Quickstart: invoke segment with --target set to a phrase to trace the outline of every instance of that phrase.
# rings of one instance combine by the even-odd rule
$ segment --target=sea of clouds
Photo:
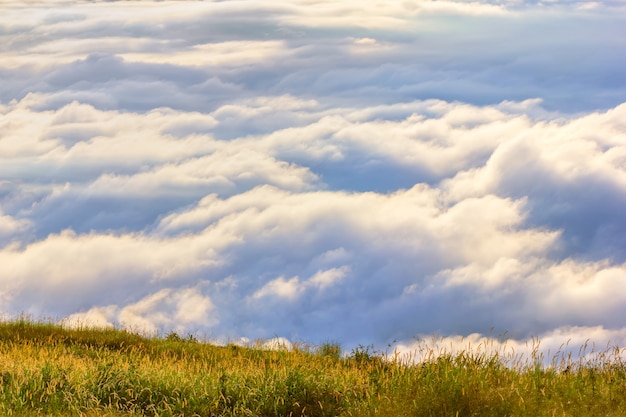
[[[424,1],[384,2],[275,0],[138,2],[0,1],[0,313],[61,319],[66,323],[114,325],[149,333],[175,331],[218,340],[281,338],[319,343],[333,340],[350,349],[358,344],[395,345],[404,352],[415,348],[423,335],[437,334],[450,344],[481,343],[504,332],[520,350],[534,336],[555,350],[564,342],[626,345],[626,58],[626,4],[621,1],[591,2],[569,1]]]

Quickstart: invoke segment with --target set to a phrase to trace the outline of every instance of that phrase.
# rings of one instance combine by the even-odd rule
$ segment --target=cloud
[[[16,237],[23,235],[25,231],[32,227],[32,223],[28,220],[24,219],[16,219],[10,216],[4,215],[0,212],[0,246],[9,242],[11,238]]]
[[[586,335],[622,343],[626,230],[626,168],[624,83],[625,59],[614,51],[623,50],[623,3],[407,1],[401,4],[278,0],[265,2],[196,2],[4,3],[0,24],[0,255],[0,311],[9,314],[26,313],[63,318],[66,325],[124,326],[145,332],[192,332],[220,340],[339,341],[347,347],[398,340],[403,352],[414,348],[412,336],[437,333],[456,346],[469,338],[474,343],[496,343],[487,336],[491,328],[508,333],[516,350],[531,336],[544,337],[552,350],[564,336],[580,344]]]
[[[274,296],[282,298],[291,299],[296,298],[300,290],[298,286],[300,280],[296,277],[286,280],[282,276],[269,282],[253,294],[251,298],[257,299],[270,296]]]
[[[449,188],[451,195],[459,199],[491,193],[517,198],[524,196],[528,198],[532,224],[563,230],[566,253],[587,256],[596,259],[606,257],[623,263],[624,259],[622,251],[624,216],[621,209],[626,181],[624,165],[624,154],[626,150],[623,144],[624,131],[623,118],[626,108],[623,104],[606,112],[591,114],[577,119],[538,123],[531,128],[524,130],[497,148],[483,167],[460,172],[452,179],[444,181],[444,186]]]
[[[530,2],[503,3],[438,1],[432,2],[414,1],[396,5],[314,2],[235,2],[186,3],[184,8],[174,2],[160,2],[159,6],[101,3],[34,8],[42,13],[24,13],[20,4],[8,5],[4,18],[2,76],[6,81],[0,89],[0,101],[7,102],[33,92],[53,94],[48,105],[55,108],[76,100],[103,108],[147,111],[156,107],[167,106],[187,111],[201,111],[228,103],[233,96],[292,95],[324,98],[336,103],[365,100],[370,103],[409,101],[418,98],[435,98],[479,104],[494,104],[504,100],[521,100],[542,96],[550,109],[573,111],[608,108],[619,104],[624,91],[622,72],[626,61],[612,52],[622,48],[620,3],[606,2],[592,11],[576,8],[568,2],[551,2],[550,7]],[[357,43],[358,39],[370,39],[367,45]]]
[[[39,231],[40,238],[28,237],[27,231],[13,228],[18,244],[2,250],[5,282],[4,308],[69,315],[89,310],[99,323],[123,323],[155,331],[175,324],[176,309],[160,303],[163,293],[202,282],[198,295],[212,300],[211,315],[220,319],[210,326],[191,320],[184,329],[208,330],[227,337],[268,337],[280,331],[285,337],[358,341],[404,339],[423,332],[470,334],[496,326],[520,339],[559,326],[618,326],[620,263],[619,241],[610,240],[613,225],[624,227],[620,212],[598,217],[588,212],[578,189],[595,180],[595,193],[603,187],[621,188],[621,106],[604,113],[546,121],[550,114],[540,109],[538,101],[483,107],[434,100],[363,108],[324,108],[318,103],[279,97],[244,101],[209,114],[187,113],[164,109],[145,114],[119,113],[74,103],[55,111],[37,112],[18,103],[14,109],[43,117],[36,138],[56,142],[52,152],[36,152],[28,157],[33,165],[52,156],[69,172],[89,158],[91,174],[76,180],[62,175],[55,180],[71,182],[38,185],[41,198],[33,208],[23,187],[8,187],[4,199],[14,212],[4,217],[13,225],[16,214]],[[349,167],[343,180],[357,185],[365,168],[378,175],[380,167],[413,169],[412,188],[377,193],[375,184],[362,183],[365,190],[345,191],[325,182],[333,165]],[[211,134],[227,116],[252,123],[285,112],[293,115],[278,117],[268,132],[227,140],[214,139]],[[581,222],[595,232],[598,251],[572,250],[571,239]],[[569,198],[573,218],[548,218],[537,207],[563,210],[563,196]],[[158,203],[149,218],[137,224],[134,232],[128,210],[143,210]],[[88,134],[60,145],[57,126]],[[118,157],[104,143],[128,144],[140,142]],[[92,313],[112,306],[117,310],[105,319]],[[126,125],[138,126],[146,135],[133,136],[126,132]],[[208,129],[202,134],[185,130],[200,123]],[[89,218],[93,232],[81,227],[80,218]],[[57,232],[45,235],[46,223],[56,224]],[[34,124],[16,123],[14,129],[33,128]],[[611,293],[615,303],[598,302]],[[388,147],[380,145],[385,138],[394,138]],[[147,319],[149,310],[161,319]]]
[[[331,316],[317,317],[328,307],[365,321],[376,307],[385,309],[389,300],[406,298],[407,288],[423,285],[429,277],[446,266],[463,265],[469,261],[489,265],[502,257],[529,257],[540,253],[557,238],[554,233],[514,229],[522,220],[520,203],[491,197],[462,202],[452,206],[442,205],[438,191],[422,185],[393,194],[326,192],[292,192],[265,186],[224,199],[214,197],[204,200],[199,206],[164,219],[160,232],[163,237],[151,237],[138,234],[115,235],[63,233],[22,248],[8,248],[0,255],[11,268],[3,271],[4,280],[20,292],[11,305],[29,304],[54,311],[69,310],[93,303],[107,306],[126,294],[143,297],[172,281],[185,286],[197,281],[206,283],[205,294],[215,300],[216,311],[233,316],[224,331],[238,330],[239,320],[255,318],[255,338],[275,326],[275,311],[293,318],[285,330],[292,338],[302,328],[310,327],[312,337],[323,337],[315,333],[333,322],[337,338],[349,324]],[[413,323],[410,327],[416,330],[426,323]],[[371,330],[359,329],[364,338]],[[63,290],[58,297],[49,296]],[[64,290],[70,284],[72,291]]]
[[[187,288],[175,290],[167,288],[149,295],[134,303],[121,308],[115,305],[111,305],[104,307],[93,307],[87,311],[72,314],[60,321],[66,327],[111,327],[118,323],[125,328],[137,332],[148,335],[154,335],[164,328],[183,333],[193,325],[199,325],[206,329],[216,325],[217,319],[212,316],[214,307],[209,297],[202,295],[197,288]]]
[[[148,333],[153,333],[165,327],[171,328],[179,332],[184,331],[190,324],[201,325],[205,328],[209,328],[216,324],[216,319],[211,317],[213,305],[209,297],[203,295],[193,289],[186,289],[175,291],[164,289],[122,309],[119,314],[119,322],[126,327]]]
[[[323,289],[337,283],[344,278],[346,274],[351,268],[344,266],[340,268],[332,268],[328,270],[319,271],[309,279],[302,283],[298,277],[294,277],[286,280],[283,276],[270,281],[252,295],[252,299],[258,299],[266,297],[277,297],[292,300],[296,299],[305,292],[308,287],[315,287],[319,289]]]
[[[64,327],[71,328],[113,328],[114,324],[109,319],[115,316],[116,310],[116,306],[109,306],[107,307],[94,307],[84,312],[73,313],[63,318],[60,322]]]
[[[432,359],[440,355],[466,353],[471,352],[477,355],[497,356],[506,364],[516,367],[533,367],[538,363],[564,370],[568,365],[605,363],[609,360],[623,359],[625,351],[619,346],[624,346],[625,341],[625,329],[615,330],[606,329],[600,326],[593,327],[563,327],[542,334],[534,338],[523,341],[509,340],[506,335],[494,336],[485,336],[478,334],[448,337],[417,336],[413,342],[396,346],[388,355],[395,355],[396,360],[418,362]]]

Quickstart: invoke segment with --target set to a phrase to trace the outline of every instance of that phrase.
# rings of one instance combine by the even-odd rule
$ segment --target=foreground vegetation
[[[290,351],[234,346],[215,346],[173,334],[162,338],[146,338],[120,330],[66,329],[57,325],[20,319],[0,324],[0,416],[117,416],[134,415],[157,416],[513,416],[626,416],[626,368],[617,353],[604,355],[590,363],[563,361],[556,366],[541,366],[538,362],[507,366],[499,355],[485,356],[470,352],[434,357],[417,365],[379,355],[366,348],[359,348],[342,357],[337,345],[328,344],[315,348],[295,348]]]

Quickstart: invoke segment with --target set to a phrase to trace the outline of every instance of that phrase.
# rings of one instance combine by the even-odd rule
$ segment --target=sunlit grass
[[[0,415],[35,416],[112,416],[135,415],[160,416],[544,416],[626,416],[626,370],[618,350],[601,353],[591,358],[574,361],[569,357],[561,357],[546,366],[542,358],[506,356],[499,352],[477,353],[470,350],[452,354],[434,352],[419,364],[405,356],[383,355],[363,346],[344,355],[337,344],[328,343],[318,347],[297,345],[290,350],[271,350],[235,345],[217,346],[172,334],[165,337],[144,337],[118,329],[69,329],[50,323],[33,322],[23,318],[0,324]]]

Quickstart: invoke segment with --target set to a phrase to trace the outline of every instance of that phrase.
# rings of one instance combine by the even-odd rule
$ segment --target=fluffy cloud
[[[620,273],[619,241],[611,240],[613,225],[624,227],[620,210],[601,217],[590,216],[580,194],[569,191],[590,183],[623,191],[621,106],[598,114],[547,121],[535,102],[479,107],[433,100],[375,107],[326,109],[317,104],[287,97],[240,102],[206,115],[162,110],[140,115],[98,110],[92,107],[73,103],[56,111],[31,112],[45,118],[34,138],[49,141],[58,123],[122,126],[107,135],[98,132],[98,141],[145,142],[119,158],[89,135],[70,146],[58,145],[52,153],[68,171],[82,163],[70,155],[80,145],[93,173],[70,183],[30,183],[45,195],[33,205],[19,188],[4,196],[8,207],[14,207],[10,225],[19,221],[43,229],[53,219],[58,231],[39,240],[24,234],[23,244],[3,249],[7,311],[26,306],[33,312],[57,311],[61,315],[84,309],[145,304],[157,311],[160,304],[149,297],[170,293],[172,281],[183,287],[202,283],[201,296],[214,300],[212,331],[230,337],[271,335],[279,326],[287,337],[327,338],[331,326],[334,339],[367,341],[409,337],[420,332],[468,333],[498,327],[520,338],[561,325],[618,325]],[[276,130],[229,140],[212,138],[211,129],[218,128],[226,112],[253,125],[277,113]],[[372,191],[378,184],[361,182],[363,173],[379,174],[381,169],[406,171],[416,185],[390,193]],[[197,204],[158,205],[154,216],[132,227],[130,215],[114,218],[144,200],[148,206],[163,197],[176,203],[184,192]],[[153,330],[175,325],[173,319],[148,319],[133,310],[111,315],[110,320]],[[571,239],[582,221],[596,233],[595,251],[572,251]],[[344,180],[363,190],[344,191],[327,179],[335,167],[348,167]],[[570,218],[550,218],[536,209],[558,204],[571,210]],[[125,119],[151,135],[125,136]],[[81,215],[92,219],[95,230],[76,233]],[[209,131],[200,134],[186,130],[200,121],[210,121]],[[51,156],[46,152],[27,156],[31,167]],[[203,324],[190,320],[186,326],[201,331]],[[611,293],[615,303],[597,302]],[[382,176],[381,181],[393,187],[393,178]],[[168,134],[174,125],[182,134]],[[156,150],[147,144],[152,137]]]
[[[65,2],[5,2],[0,24],[0,176],[0,311],[9,314],[27,313],[63,318],[66,325],[119,325],[147,332],[193,332],[223,340],[277,338],[267,346],[302,339],[315,343],[335,339],[349,348],[359,343],[382,345],[398,339],[402,353],[421,348],[411,337],[433,333],[444,335],[443,344],[460,347],[466,341],[506,348],[487,336],[491,327],[512,337],[508,345],[523,351],[523,340],[539,335],[552,350],[564,339],[623,342],[626,262],[626,148],[625,59],[614,51],[623,49],[623,4],[572,2],[407,2],[397,4],[278,1],[264,2],[113,2],[72,4]]]
[[[549,326],[573,322],[592,323],[614,317],[624,300],[619,297],[619,282],[625,268],[604,263],[585,265],[570,260],[559,264],[543,257],[558,241],[559,233],[522,228],[524,203],[492,196],[470,199],[451,205],[445,203],[440,191],[421,185],[389,195],[370,193],[320,192],[294,193],[265,186],[225,199],[214,196],[205,199],[196,207],[164,218],[153,237],[138,235],[79,235],[65,233],[28,246],[3,250],[4,282],[13,289],[14,299],[7,307],[29,304],[51,311],[69,311],[93,304],[107,306],[124,298],[132,303],[115,317],[118,322],[152,330],[173,325],[179,314],[159,309],[173,282],[181,286],[203,283],[201,295],[212,299],[219,322],[216,330],[231,337],[243,334],[257,338],[279,326],[290,338],[304,337],[345,339],[345,333],[360,341],[406,336],[424,331],[478,331],[485,326],[511,329],[520,338]],[[598,300],[610,293],[615,302],[599,304]],[[188,326],[200,330],[202,324],[188,319]],[[396,322],[392,330],[382,324],[386,322]],[[446,315],[432,317],[443,307]]]
[[[148,335],[158,335],[164,328],[183,333],[192,325],[201,326],[206,329],[215,325],[217,320],[212,316],[213,310],[213,305],[209,297],[202,295],[197,288],[187,288],[175,290],[167,288],[145,297],[137,302],[121,308],[115,305],[111,305],[104,307],[94,307],[85,312],[74,313],[61,320],[62,325],[69,327],[113,327],[115,322],[129,330]]]
[[[592,114],[572,120],[543,122],[521,131],[496,149],[484,166],[458,173],[454,178],[443,182],[455,199],[463,199],[473,195],[492,193],[516,198],[527,197],[533,224],[563,230],[566,253],[595,259],[604,257],[622,262],[626,259],[623,252],[624,220],[623,208],[626,183],[624,120],[626,108],[623,104],[606,112]]]
[[[471,352],[477,355],[498,356],[503,362],[515,367],[532,367],[538,363],[562,369],[572,365],[590,363],[604,363],[608,360],[624,359],[626,352],[620,346],[626,345],[626,333],[624,329],[614,330],[605,329],[601,326],[589,327],[574,326],[556,329],[525,341],[519,341],[508,339],[506,334],[497,336],[485,336],[478,334],[471,334],[466,336],[438,337],[419,335],[409,344],[400,344],[395,347],[393,352],[387,352],[388,356],[397,360],[417,362],[431,359],[436,356]]]
[[[233,96],[282,95],[288,93],[309,97],[320,97],[337,104],[350,100],[372,103],[406,101],[420,97],[462,101],[483,104],[543,96],[548,108],[580,110],[604,108],[620,103],[624,93],[623,71],[626,60],[614,51],[624,49],[621,3],[607,3],[587,10],[575,7],[569,2],[491,4],[487,2],[411,1],[399,5],[377,4],[273,1],[263,2],[187,2],[183,8],[179,2],[159,2],[158,8],[148,3],[28,4],[6,5],[3,15],[3,79],[7,80],[0,89],[0,100],[6,102],[32,92],[51,93],[47,106],[57,107],[76,100],[104,108],[143,111],[162,106],[201,111],[229,102]]]
[[[30,221],[23,219],[18,220],[10,216],[4,215],[0,211],[0,246],[7,243],[8,240],[15,236],[15,237],[21,235],[32,226]]]

